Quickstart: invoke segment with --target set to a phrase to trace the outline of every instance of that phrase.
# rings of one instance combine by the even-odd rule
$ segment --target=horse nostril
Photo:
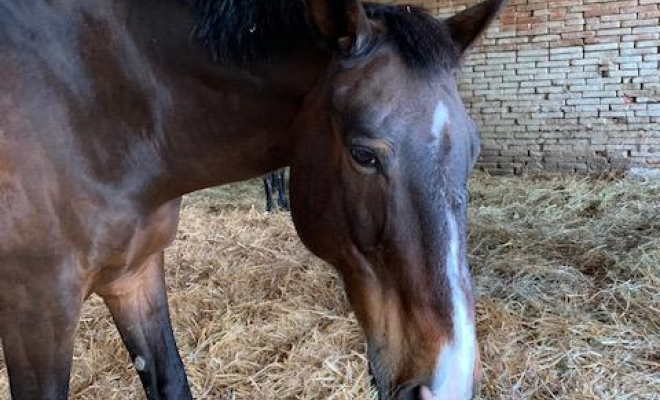
[[[397,395],[395,397],[396,400],[426,400],[422,397],[421,390],[422,386],[418,385],[407,385],[402,387],[397,391]],[[428,400],[431,400],[430,397]]]

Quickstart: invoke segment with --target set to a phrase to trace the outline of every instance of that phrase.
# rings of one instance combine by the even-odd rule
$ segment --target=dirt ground
[[[479,174],[471,181],[470,234],[470,258],[477,291],[478,334],[483,357],[485,377],[480,399],[660,399],[660,182],[647,182],[609,177],[593,178],[550,175],[500,178]],[[199,192],[186,198],[177,242],[167,252],[169,291],[176,336],[196,400],[264,399],[375,399],[368,386],[363,340],[333,269],[309,254],[299,242],[287,213],[265,214],[260,184],[256,181]],[[104,305],[95,296],[86,304],[78,331],[70,398],[77,400],[109,400],[144,399],[139,382]],[[4,367],[0,369],[0,399],[8,399],[8,384]]]

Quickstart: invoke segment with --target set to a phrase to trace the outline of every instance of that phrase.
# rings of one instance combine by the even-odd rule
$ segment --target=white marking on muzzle
[[[466,400],[471,398],[473,389],[473,379],[476,345],[476,337],[474,324],[469,317],[467,298],[461,286],[461,271],[462,265],[459,253],[459,234],[456,220],[450,209],[449,205],[446,205],[446,217],[448,241],[448,246],[446,254],[446,267],[452,304],[452,320],[454,336],[441,351],[437,358],[436,365],[431,384],[431,391],[435,399],[450,400]]]

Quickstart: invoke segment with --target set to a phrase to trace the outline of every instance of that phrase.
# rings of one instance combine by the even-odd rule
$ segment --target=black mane
[[[245,66],[271,61],[287,54],[300,44],[314,40],[315,33],[307,18],[307,8],[304,0],[189,0],[194,4],[198,14],[196,23],[192,32],[192,38],[207,47],[218,63]],[[460,57],[459,51],[452,41],[445,25],[425,10],[412,6],[399,6],[370,3],[363,3],[369,18],[380,21],[386,28],[386,40],[392,44],[410,68],[416,70],[423,70],[452,67],[457,65]]]
[[[198,14],[198,18],[192,32],[193,39],[208,47],[214,59],[220,63],[244,66],[260,62],[268,62],[281,55],[285,55],[302,41],[311,39],[311,28],[306,17],[306,6],[304,0],[191,0],[196,7]]]

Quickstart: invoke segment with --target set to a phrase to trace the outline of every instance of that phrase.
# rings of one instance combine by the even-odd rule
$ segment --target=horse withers
[[[184,400],[192,397],[172,333],[163,278],[163,251],[175,237],[181,195],[198,189],[254,177],[291,165],[291,206],[296,229],[307,248],[337,268],[368,343],[368,359],[381,399],[466,400],[479,378],[479,354],[475,334],[473,300],[466,256],[467,179],[479,149],[476,128],[461,103],[455,79],[461,56],[496,15],[504,0],[487,0],[442,22],[415,7],[366,4],[353,0],[0,0],[0,329],[13,400],[62,400],[67,398],[73,342],[82,303],[93,292],[105,300],[150,400]]]

